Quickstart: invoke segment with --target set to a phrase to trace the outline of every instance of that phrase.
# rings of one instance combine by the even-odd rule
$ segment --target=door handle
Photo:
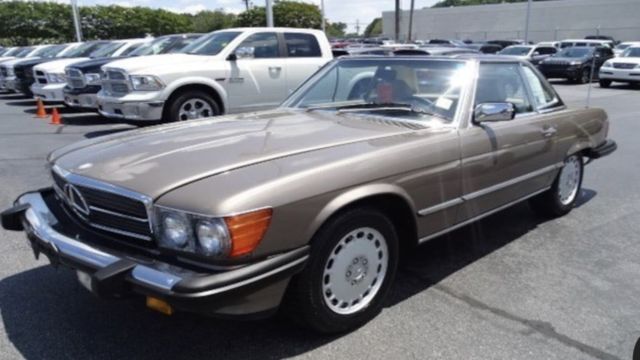
[[[270,66],[269,69],[269,71],[281,71],[282,68],[279,66]]]
[[[555,127],[551,126],[549,127],[547,127],[541,130],[542,135],[545,137],[549,137],[553,136],[557,133],[557,129]]]

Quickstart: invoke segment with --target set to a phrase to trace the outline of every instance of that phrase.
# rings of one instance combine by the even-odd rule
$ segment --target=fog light
[[[173,308],[166,302],[160,299],[152,297],[147,297],[146,299],[146,303],[147,307],[162,313],[166,315],[172,315],[173,313]]]
[[[225,224],[221,220],[213,219],[211,220],[203,220],[198,222],[196,226],[196,235],[202,252],[207,255],[223,256],[228,254],[231,247],[231,241]]]

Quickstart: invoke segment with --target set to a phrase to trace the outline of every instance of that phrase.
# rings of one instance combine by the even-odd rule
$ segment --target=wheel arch
[[[377,209],[387,215],[394,225],[397,232],[400,243],[401,255],[408,249],[418,244],[418,231],[415,207],[411,198],[405,190],[397,186],[389,184],[370,184],[365,186],[359,187],[342,193],[334,198],[325,205],[315,218],[309,230],[308,238],[313,239],[322,226],[335,216],[348,210],[358,207],[365,207]]]
[[[216,83],[210,82],[204,82],[198,81],[196,82],[183,82],[171,89],[169,96],[167,97],[166,104],[169,105],[174,98],[185,92],[195,90],[204,92],[211,96],[216,102],[222,114],[225,114],[228,108],[226,93],[223,87]],[[169,106],[165,106],[164,112],[168,111]]]

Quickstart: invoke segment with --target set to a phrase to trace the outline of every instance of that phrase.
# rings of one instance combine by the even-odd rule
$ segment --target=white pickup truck
[[[231,113],[253,111],[277,106],[281,102],[308,77],[333,58],[330,44],[323,32],[315,30],[287,28],[236,28],[213,32],[202,37],[176,54],[149,56],[114,61],[102,67],[102,88],[97,97],[99,112],[105,117],[138,121],[180,121]]]

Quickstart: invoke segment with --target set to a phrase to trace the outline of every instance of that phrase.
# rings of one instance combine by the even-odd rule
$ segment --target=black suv
[[[67,83],[63,91],[66,105],[73,107],[93,110],[97,109],[96,95],[101,89],[101,67],[110,62],[130,57],[173,53],[178,52],[196,39],[203,35],[201,34],[178,34],[174,35],[168,35],[159,37],[147,43],[141,44],[130,52],[123,53],[123,56],[118,57],[98,58],[75,63],[67,67],[65,71],[67,79]]]
[[[568,79],[576,83],[584,84],[589,82],[593,73],[594,78],[598,76],[598,71],[604,62],[609,59],[614,57],[612,49],[605,47],[570,47],[562,50],[553,56],[541,61],[538,66],[539,70],[548,78],[563,78]]]

